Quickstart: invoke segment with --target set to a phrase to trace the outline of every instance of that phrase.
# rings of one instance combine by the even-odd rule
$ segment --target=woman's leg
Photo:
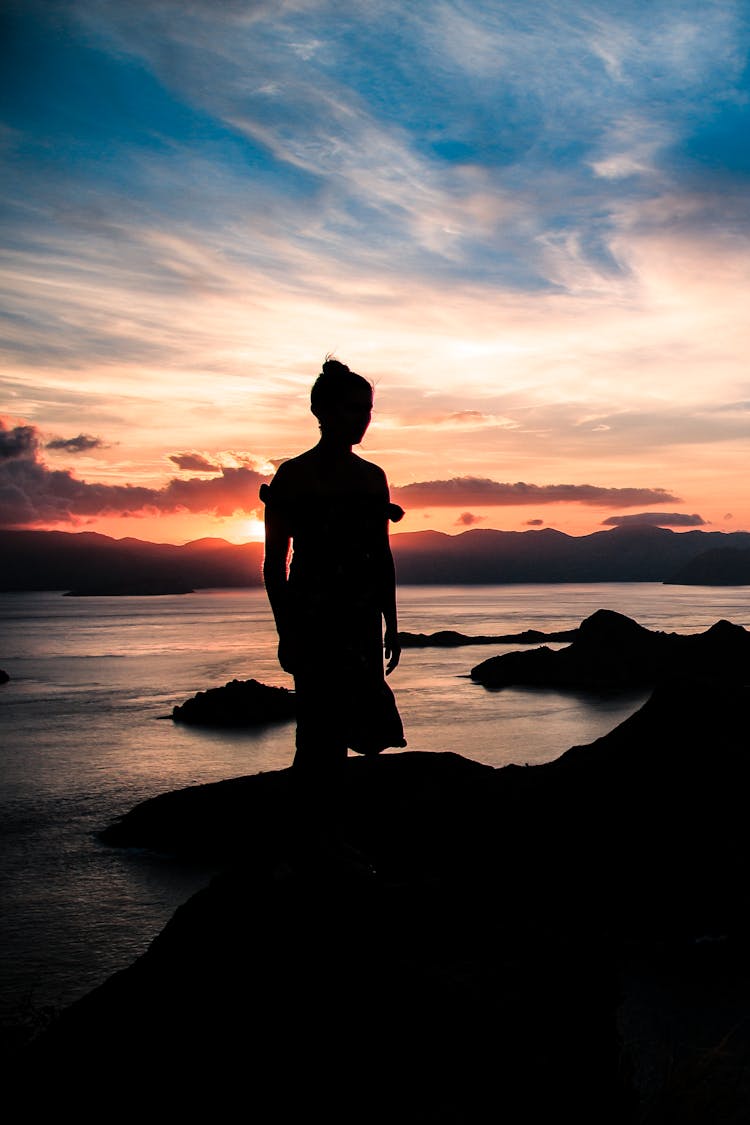
[[[296,737],[296,751],[293,765],[296,770],[319,774],[338,769],[347,759],[346,736],[342,719],[342,709],[331,689],[330,675],[322,675],[317,669],[306,669],[295,674],[295,687],[297,722]]]

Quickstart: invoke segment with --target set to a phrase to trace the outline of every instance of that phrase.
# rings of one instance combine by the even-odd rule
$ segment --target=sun
[[[263,542],[265,535],[265,526],[263,520],[256,518],[249,518],[235,521],[233,528],[233,538],[242,542]]]

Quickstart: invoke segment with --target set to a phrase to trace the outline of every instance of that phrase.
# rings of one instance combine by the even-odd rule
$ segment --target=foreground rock
[[[471,678],[489,688],[523,685],[590,690],[606,690],[636,688],[684,678],[741,683],[750,682],[750,632],[723,619],[701,634],[680,634],[649,631],[628,617],[610,610],[600,610],[582,622],[571,646],[555,651],[544,647],[530,651],[509,653],[491,658],[471,669]]]
[[[218,1121],[241,1105],[250,1121],[465,1122],[684,1122],[703,1125],[744,1121],[750,1092],[750,843],[746,827],[750,765],[745,722],[750,696],[747,688],[689,682],[661,687],[637,714],[603,738],[542,766],[493,769],[450,754],[405,753],[349,761],[337,784],[299,784],[288,770],[183,790],[140,805],[106,833],[110,842],[219,859],[226,871],[180,909],[144,956],[66,1012],[28,1055],[23,1073],[26,1104],[97,1109],[96,1083],[132,1106],[195,1112],[209,1108]]]
[[[608,943],[539,926],[539,913],[520,912],[512,878],[505,889],[494,846],[491,860],[482,834],[470,845],[458,836],[484,806],[480,791],[496,771],[452,755],[408,754],[350,761],[340,785],[311,794],[286,771],[170,795],[123,818],[120,841],[193,854],[214,836],[227,870],[180,909],[143,958],[67,1011],[31,1053],[26,1088],[32,1091],[31,1103],[92,1107],[91,1083],[118,1090],[118,1107],[168,1107],[173,1114],[211,1110],[214,1120],[231,1120],[239,1103],[250,1121],[416,1122],[502,1120],[508,1107],[525,1104],[542,1121],[560,1107],[577,1107],[577,1120],[619,1121],[623,1097],[615,1016],[619,992]]]
[[[198,693],[184,703],[173,708],[172,717],[174,721],[187,724],[220,727],[248,727],[292,719],[295,713],[295,699],[294,692],[282,687],[265,685],[253,679],[242,681],[235,679],[222,687],[210,689]]]
[[[0,684],[3,684],[9,682],[10,678],[9,674],[0,668]]]

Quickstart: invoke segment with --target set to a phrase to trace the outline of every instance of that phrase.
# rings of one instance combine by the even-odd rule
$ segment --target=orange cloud
[[[185,480],[173,478],[162,488],[92,483],[76,479],[69,470],[51,470],[39,457],[40,443],[36,426],[18,426],[8,430],[0,421],[0,525],[8,527],[31,526],[44,523],[77,523],[83,518],[101,515],[133,516],[138,514],[172,513],[184,511],[227,517],[239,513],[250,515],[257,509],[259,486],[268,477],[244,467],[235,468],[221,467],[221,476],[214,479],[193,478]]]
[[[193,450],[177,452],[169,455],[169,460],[173,462],[180,470],[217,473],[221,472],[222,465],[208,454]]]
[[[522,482],[504,483],[485,478],[464,476],[458,478],[413,483],[393,489],[394,498],[407,507],[440,506],[444,507],[485,506],[513,506],[539,504],[572,503],[595,506],[613,505],[629,507],[660,503],[680,503],[680,499],[661,489],[600,487],[587,484],[579,485],[567,484],[539,485]]]
[[[459,526],[470,527],[482,521],[486,518],[467,511],[460,514],[460,515],[454,523]]]

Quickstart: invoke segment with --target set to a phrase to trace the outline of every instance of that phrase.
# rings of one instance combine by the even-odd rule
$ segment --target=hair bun
[[[311,411],[320,421],[320,411],[342,401],[352,393],[368,394],[372,401],[373,388],[370,382],[328,353],[322,366],[322,371],[315,381],[311,391]]]
[[[348,366],[333,358],[327,357],[322,366],[322,373],[326,376],[340,377],[353,374]]]

